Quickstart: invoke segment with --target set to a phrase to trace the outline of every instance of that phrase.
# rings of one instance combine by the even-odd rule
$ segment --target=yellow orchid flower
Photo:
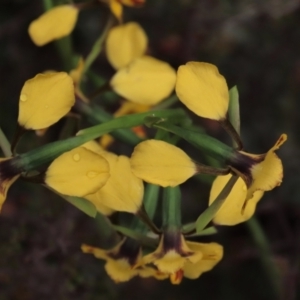
[[[262,197],[265,192],[259,191],[255,191],[252,197],[246,202],[247,192],[247,187],[243,179],[240,177],[235,184],[232,189],[225,201],[213,219],[214,223],[221,225],[235,225],[246,221],[252,217],[255,211],[257,203]],[[224,176],[218,176],[214,181],[211,190],[209,200],[210,205],[213,203],[232,175],[229,174]]]
[[[109,164],[104,157],[83,147],[79,147],[63,154],[54,160],[48,168],[45,177],[45,183],[52,188],[62,194],[73,196],[82,197],[95,192],[103,186],[105,185],[110,176]]]
[[[197,173],[197,169],[195,164],[187,154],[177,147],[163,141],[155,140],[148,140],[140,143],[136,146],[130,160],[132,171],[136,176],[147,182],[160,185],[164,187],[171,186],[176,186],[184,182],[189,178]]]
[[[111,249],[107,250],[90,246],[85,244],[80,247],[84,253],[89,253],[93,254],[97,258],[102,259],[106,261],[105,268],[107,273],[116,283],[128,281],[135,276],[148,277],[152,276],[158,279],[165,279],[167,276],[161,273],[153,268],[146,266],[141,265],[142,251],[140,246],[134,241],[125,237],[124,239]],[[140,265],[137,269],[133,267],[138,264]]]
[[[162,236],[158,247],[154,252],[147,255],[142,258],[142,264],[154,264],[161,272],[170,276],[170,279],[173,284],[179,284],[184,276],[191,279],[196,279],[204,272],[211,270],[221,259],[223,255],[223,247],[216,243],[205,244],[193,242],[185,241],[183,235],[178,232],[174,233],[166,232]]]
[[[203,273],[209,271],[222,259],[223,255],[223,247],[216,243],[205,243],[187,242],[189,249],[195,252],[201,252],[202,256],[201,260],[193,264],[189,261],[186,262],[183,269],[183,273],[184,277],[191,279],[196,279]]]
[[[144,4],[145,0],[104,0],[104,2],[107,2],[113,15],[117,18],[119,22],[122,22],[123,12],[123,7],[122,5],[133,7],[138,6],[142,6],[140,5]]]
[[[85,198],[93,203],[96,207],[101,206],[111,209],[110,213],[114,211],[122,211],[136,213],[140,208],[143,200],[144,190],[143,181],[132,173],[128,156],[118,156],[112,153],[101,150],[100,154],[108,161],[110,169],[110,177],[104,186],[97,191],[85,196]]]
[[[152,106],[158,103],[170,95],[174,88],[176,79],[176,71],[167,63],[148,56],[143,56],[133,60],[130,64],[125,67],[118,70],[111,80],[110,84],[113,90],[118,94],[122,96],[126,99],[135,103],[139,104]]]
[[[20,175],[21,171],[19,170],[15,170],[12,166],[10,162],[12,158],[0,158],[0,212],[4,202],[6,199],[7,194],[8,190],[13,183],[17,180]]]
[[[282,144],[287,140],[287,134],[282,134],[275,144],[267,153],[258,155],[247,153],[243,151],[238,151],[238,155],[231,159],[229,163],[231,169],[237,174],[242,177],[246,184],[248,189],[245,201],[247,201],[253,197],[254,192],[259,191],[269,191],[281,184],[283,176],[283,167],[280,158],[276,155],[275,151],[279,149]]]
[[[134,22],[130,22],[123,25],[116,26],[111,29],[108,33],[106,44],[106,52],[108,60],[115,69],[119,69],[125,67],[136,58],[141,57],[146,51],[148,43],[148,39],[146,34],[142,27],[138,23]]]
[[[214,218],[214,223],[222,225],[234,225],[246,221],[252,217],[255,211],[257,202],[261,199],[265,191],[271,190],[277,186],[280,185],[283,177],[283,171],[282,162],[275,153],[286,140],[287,136],[283,133],[273,147],[265,154],[257,155],[247,153],[243,151],[239,151],[237,156],[229,162],[231,168],[236,174],[240,175],[240,177],[233,187],[225,201]],[[225,176],[218,176],[213,183],[210,194],[209,204],[212,204],[213,202],[229,180],[232,175],[227,175]]]
[[[78,17],[78,10],[75,6],[69,5],[59,5],[44,13],[37,19],[32,22],[31,23],[28,30],[30,36],[33,42],[38,46],[42,46],[54,40],[56,40],[66,36],[70,34],[74,28]]]
[[[33,78],[26,81],[21,91],[19,105],[19,112],[18,121],[19,125],[27,129],[37,130],[46,128],[55,123],[70,111],[75,102],[74,87],[71,77],[66,72],[52,72],[44,74],[38,74]]]
[[[179,67],[177,74],[177,79],[175,89],[177,95],[181,102],[185,105],[192,111],[199,116],[215,120],[222,120],[226,118],[229,101],[229,93],[225,78],[219,74],[217,67],[211,64],[202,62],[188,62],[187,64]]]

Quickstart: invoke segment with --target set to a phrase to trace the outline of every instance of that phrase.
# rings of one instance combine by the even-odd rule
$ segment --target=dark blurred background
[[[150,39],[149,54],[166,61],[176,68],[180,65],[192,60],[209,62],[217,65],[231,87],[237,84],[240,95],[241,119],[241,131],[246,150],[255,153],[263,153],[271,148],[281,133],[288,133],[288,142],[278,151],[284,165],[284,180],[281,187],[265,194],[258,206],[256,217],[266,235],[272,254],[270,258],[280,270],[279,284],[283,291],[279,299],[300,299],[300,161],[299,150],[300,137],[300,0],[175,0],[171,1],[147,0],[146,6],[139,9],[125,9],[125,21],[135,20],[143,26]],[[10,190],[0,217],[0,300],[71,299],[110,299],[151,299],[176,300],[182,299],[241,300],[276,300],[268,275],[263,267],[260,252],[247,224],[243,224],[233,227],[220,227],[218,235],[202,238],[197,241],[216,241],[224,245],[224,260],[210,272],[204,274],[197,281],[184,279],[180,286],[173,286],[167,281],[135,278],[128,283],[114,284],[104,271],[103,262],[80,252],[80,244],[85,243],[96,245],[101,239],[101,228],[97,228],[94,220],[42,187],[18,180]],[[27,31],[29,23],[43,12],[42,0],[2,0],[0,4],[0,126],[10,140],[16,128],[19,93],[26,80],[45,70],[62,70],[63,66],[53,43],[39,48],[30,41]],[[82,12],[73,35],[73,44],[76,53],[86,56],[95,39],[100,35],[109,11],[103,6],[95,10]],[[209,185],[203,184],[200,189],[197,180],[189,180],[184,186],[184,218],[188,221],[195,219],[207,204]],[[114,73],[102,54],[93,66],[93,70],[105,77]],[[24,151],[42,143],[32,132],[23,137],[22,147]],[[222,131],[214,122],[201,121],[211,135],[222,136]]]

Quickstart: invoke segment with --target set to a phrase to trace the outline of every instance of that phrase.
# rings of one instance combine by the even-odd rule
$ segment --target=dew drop
[[[77,153],[73,155],[73,160],[77,162],[80,160],[80,155]]]
[[[90,171],[87,173],[87,177],[90,178],[95,178],[98,174],[98,172],[94,171]]]
[[[25,94],[21,94],[20,96],[20,100],[23,102],[27,101],[28,99],[27,95]]]

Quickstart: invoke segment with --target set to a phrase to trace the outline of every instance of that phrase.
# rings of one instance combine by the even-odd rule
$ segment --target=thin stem
[[[161,234],[161,232],[152,221],[149,217],[146,211],[145,210],[144,206],[142,205],[138,212],[136,214],[152,231],[157,234]]]
[[[237,146],[237,150],[242,150],[243,148],[243,144],[238,133],[231,123],[228,119],[224,119],[218,122],[221,124],[221,125],[225,130],[231,137],[234,142],[235,142]]]
[[[261,262],[266,273],[272,286],[275,299],[280,299],[281,294],[282,292],[281,288],[279,284],[280,283],[279,279],[279,269],[275,264],[272,258],[272,254],[270,248],[269,243],[265,234],[262,228],[256,218],[252,217],[246,224],[250,233],[260,252]]]
[[[196,163],[197,173],[211,175],[219,176],[220,175],[226,175],[230,173],[230,169],[228,168],[217,168],[200,164],[201,163]]]
[[[11,147],[9,142],[2,130],[0,126],[0,146],[6,158],[7,157],[11,157],[12,155]]]
[[[11,144],[11,151],[14,155],[16,148],[16,147],[20,139],[25,132],[26,131],[25,128],[22,127],[18,124],[17,123],[17,128],[12,141]]]

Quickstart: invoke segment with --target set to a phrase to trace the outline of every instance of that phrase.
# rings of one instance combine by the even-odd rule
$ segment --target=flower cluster
[[[203,235],[205,231],[215,233],[214,226],[206,227],[209,222],[220,225],[233,225],[246,221],[254,215],[256,205],[266,191],[270,191],[281,183],[283,176],[283,165],[276,152],[288,137],[284,133],[267,153],[257,155],[244,151],[237,117],[228,113],[230,106],[234,105],[225,79],[214,64],[193,61],[179,67],[177,71],[167,63],[147,55],[148,38],[142,27],[134,22],[122,23],[123,6],[140,6],[145,1],[137,0],[105,0],[93,2],[93,5],[107,5],[117,20],[117,25],[110,24],[101,38],[105,43],[106,57],[116,72],[97,88],[97,93],[108,99],[107,92],[114,95],[115,103],[119,108],[111,114],[105,111],[106,105],[95,104],[87,95],[87,70],[100,51],[80,60],[69,73],[50,71],[39,74],[25,82],[20,94],[19,105],[18,130],[11,148],[11,157],[0,158],[0,209],[6,198],[8,189],[20,177],[46,186],[90,215],[101,215],[104,219],[115,213],[132,213],[132,222],[130,227],[117,224],[107,223],[111,230],[119,232],[119,240],[109,249],[82,244],[81,250],[105,261],[105,271],[116,282],[127,281],[135,276],[152,277],[161,280],[169,278],[173,284],[179,284],[183,277],[196,280],[202,273],[212,270],[223,257],[223,247],[217,243],[191,242],[189,238]],[[52,8],[30,24],[29,33],[34,43],[39,46],[69,35],[75,26],[79,11],[90,6],[86,4],[63,5]],[[94,126],[82,129],[76,134],[22,154],[16,154],[17,141],[26,130],[45,130],[63,118],[71,118],[74,114],[87,116]],[[207,174],[216,175],[204,215],[209,215],[209,221],[203,224],[201,216],[192,224],[182,224],[181,203],[188,200],[181,198],[181,184],[197,174]],[[234,145],[228,145],[202,132],[195,126],[185,109],[172,109],[158,110],[156,106],[163,101],[172,105],[172,97],[180,102],[197,116],[217,121],[233,139]],[[196,157],[191,158],[185,151],[175,144],[183,138],[207,157],[212,157],[218,161],[218,167],[205,165]],[[162,200],[162,225],[159,229],[153,220],[158,200]],[[119,147],[118,154],[108,150],[108,145],[114,142],[118,145],[125,143],[131,148],[124,151]],[[104,143],[103,137],[110,138],[109,143]],[[215,212],[210,208],[218,205],[219,209]],[[29,171],[36,171],[32,177]],[[159,197],[160,188],[163,196]],[[146,126],[152,129],[147,131]]]

